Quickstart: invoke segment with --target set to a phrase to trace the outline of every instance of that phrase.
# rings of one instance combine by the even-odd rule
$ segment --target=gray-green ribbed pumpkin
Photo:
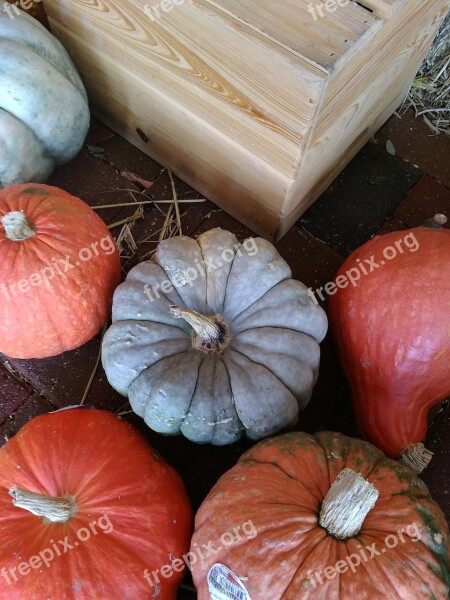
[[[23,12],[17,15],[14,8],[14,20],[0,9],[0,188],[19,183],[36,182],[45,182],[56,166],[66,163],[78,153],[82,146],[88,130],[90,117],[86,93],[78,74],[67,53],[59,41],[36,20]]]
[[[112,323],[103,340],[102,361],[110,384],[129,399],[132,408],[153,430],[165,434],[183,434],[193,442],[222,445],[234,442],[245,434],[251,439],[256,440],[296,425],[299,411],[309,402],[318,373],[320,353],[319,345],[328,330],[325,312],[310,299],[306,286],[291,278],[291,270],[272,244],[261,238],[250,238],[239,244],[234,234],[220,229],[213,229],[194,239],[182,236],[164,241],[158,246],[154,260],[143,262],[131,270],[125,282],[118,287],[114,295]]]

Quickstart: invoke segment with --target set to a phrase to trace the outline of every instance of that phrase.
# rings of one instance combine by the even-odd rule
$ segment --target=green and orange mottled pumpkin
[[[303,433],[290,433],[260,442],[241,457],[237,464],[219,480],[198,511],[191,549],[194,557],[199,548],[212,548],[205,559],[193,561],[193,576],[200,600],[209,600],[208,575],[215,564],[222,564],[233,572],[247,590],[251,600],[361,600],[379,600],[383,598],[409,600],[448,598],[449,588],[449,545],[448,526],[440,509],[432,500],[425,485],[408,467],[388,458],[372,444],[337,433],[321,432],[314,436]],[[252,535],[247,535],[243,524],[252,522]]]

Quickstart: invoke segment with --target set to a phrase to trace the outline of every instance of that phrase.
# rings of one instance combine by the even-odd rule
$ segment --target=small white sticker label
[[[208,586],[210,595],[212,600],[251,600],[250,596],[246,588],[239,578],[227,567],[222,564],[217,563],[212,566],[208,574]]]

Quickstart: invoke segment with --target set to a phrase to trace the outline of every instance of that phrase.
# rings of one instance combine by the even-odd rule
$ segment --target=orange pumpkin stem
[[[427,449],[422,442],[417,443],[408,445],[402,452],[400,456],[400,462],[412,469],[415,473],[419,474],[429,465],[434,453]]]
[[[322,504],[319,522],[321,527],[327,530],[329,534],[339,539],[348,539],[358,534],[368,513],[374,506],[379,495],[378,490],[360,475],[351,469],[346,468],[339,474],[329,490]]]
[[[227,327],[220,317],[216,315],[209,317],[203,315],[195,311],[174,305],[170,305],[170,314],[176,318],[182,318],[193,328],[193,334],[192,343],[194,348],[206,352],[217,352],[223,350],[229,342],[229,335]]]
[[[9,494],[13,497],[13,505],[28,511],[37,516],[44,517],[45,521],[51,523],[65,523],[77,512],[77,508],[74,497],[66,496],[57,498],[36,493],[20,488],[14,487],[9,490]]]
[[[6,237],[13,241],[22,241],[35,235],[36,231],[33,225],[22,211],[13,211],[6,214],[2,217],[1,222],[4,228]]]

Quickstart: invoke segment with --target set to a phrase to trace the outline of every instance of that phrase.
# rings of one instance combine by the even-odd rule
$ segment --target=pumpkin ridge
[[[242,428],[240,431],[239,439],[241,439],[244,431],[245,427],[241,421],[237,412],[232,392],[231,382],[228,370],[224,361],[223,361],[221,356],[217,355],[214,358],[214,378],[217,371],[217,362],[220,361],[224,367],[227,374],[228,379],[231,392],[231,397],[234,411],[235,415],[239,422]],[[217,436],[215,435],[217,432],[219,423],[216,422],[213,427],[212,436],[211,434],[211,439],[213,439]],[[217,411],[214,412],[217,418]],[[200,373],[200,368],[199,371]]]
[[[222,299],[222,306],[218,310],[219,316],[224,320],[222,315],[223,311],[228,283],[233,263],[237,255],[237,251],[235,251],[232,261],[230,263],[230,267],[224,285],[225,293]],[[206,296],[205,303],[207,307],[209,307],[208,290],[208,277],[209,273],[205,269],[206,285]],[[199,247],[202,258],[202,265],[204,266],[206,265],[205,256],[202,247],[197,238],[196,241]],[[224,231],[220,228],[216,228],[222,231]],[[240,248],[242,244],[239,244]]]
[[[295,396],[287,386],[274,372],[270,371],[268,367],[265,365],[254,360],[250,358],[244,353],[237,349],[233,347],[232,351],[237,353],[238,354],[239,354],[251,362],[260,366],[266,370],[286,388],[294,397],[295,399]]]
[[[284,381],[280,379],[275,372],[269,369],[267,365],[264,364],[249,357],[246,353],[241,350],[236,349],[233,345],[232,350],[242,355],[254,364],[258,364],[259,366],[263,367],[279,381],[294,397],[298,401],[300,400],[293,391]],[[279,353],[277,356],[286,356],[286,357],[296,361],[302,363],[302,361],[296,358],[289,355]],[[305,363],[304,363],[306,368],[311,368]]]
[[[274,289],[276,288],[276,286],[285,281],[292,279],[291,277],[287,277],[285,278],[280,281],[275,285],[266,291],[261,297],[257,299],[248,306],[238,314],[233,317],[230,321],[229,324],[231,328],[232,323],[240,317],[246,311],[252,308],[255,304],[261,300]],[[230,269],[230,273],[231,275],[231,271]]]
[[[298,479],[290,474],[279,464],[275,462],[269,462],[266,460],[263,461],[252,458],[242,461],[242,463],[253,463],[256,465],[270,465],[275,467],[279,470],[286,476],[297,484],[301,486],[312,496],[316,498],[318,505],[317,513],[313,513],[317,518],[317,524],[319,519],[320,506],[323,499],[318,499],[313,492],[302,480]],[[327,535],[329,534],[324,530]]]
[[[36,115],[37,101],[33,108],[17,110],[18,105],[15,99],[17,95],[25,95],[30,85],[35,88],[36,72],[46,73],[49,85],[54,85],[57,92],[59,102],[63,100],[59,95],[65,96],[64,87],[70,86],[71,92],[75,91],[80,101],[76,107],[74,95],[72,103],[77,113],[77,120],[83,119],[82,110],[86,108],[86,102],[72,82],[50,63],[32,51],[29,47],[17,42],[9,40],[3,40],[0,49],[0,58],[7,56],[10,62],[3,70],[2,84],[8,91],[11,85],[12,90],[6,93],[5,107],[1,107],[31,129],[50,157],[59,165],[74,157],[74,149],[67,150],[67,135],[69,127],[61,127],[63,121],[61,113],[56,112],[56,118],[60,119],[61,123],[54,122],[49,130],[45,129],[46,120],[42,118],[44,107],[48,110],[49,106],[42,102]],[[24,72],[23,65],[29,66],[30,58],[34,65],[33,70],[27,69],[28,80],[24,81],[17,79],[16,72]],[[89,119],[85,119],[86,123],[82,129],[80,122],[74,123],[71,128],[74,134],[77,130],[82,131],[82,135],[78,134],[80,140],[86,136],[84,130],[88,127]],[[48,136],[46,141],[44,133]],[[10,101],[6,101],[9,95]]]
[[[239,415],[236,404],[235,403],[235,395],[234,397],[232,382],[227,364],[226,363],[223,359],[222,357],[218,357],[223,363],[226,372],[229,380],[229,384],[230,386],[232,403],[234,407],[236,415],[239,421],[239,422],[242,426],[242,432],[241,439],[245,433],[246,428]],[[226,350],[225,353],[223,354],[226,354]]]
[[[167,361],[168,365],[163,366],[164,370],[157,375],[156,382],[157,385],[161,385],[161,382],[171,380],[167,377],[171,370],[175,355],[171,355],[164,358],[153,365],[140,374],[133,382],[129,388],[130,392],[129,398],[131,403],[133,398],[134,402],[134,390],[133,386],[138,386],[137,380],[147,371],[158,365],[163,361]],[[147,394],[148,400],[144,408],[142,416],[146,422],[151,418],[151,408],[152,406],[150,401],[156,386],[152,387],[149,394]],[[185,415],[177,420],[177,431],[178,433],[189,411],[190,405],[191,407],[194,392],[192,392],[187,407]],[[179,354],[187,354],[194,351],[190,349]],[[198,371],[203,360],[201,356],[201,360],[198,364],[197,376],[198,378]],[[168,402],[170,402],[170,397],[166,397]],[[194,386],[194,391],[197,384],[197,380]],[[168,421],[164,422],[168,425]],[[155,415],[158,413],[152,413]]]
[[[182,421],[180,425],[180,430],[182,429],[181,428],[185,422],[190,412],[193,400],[195,396],[195,393],[198,387],[199,383],[199,376],[198,376],[202,365],[205,360],[205,357],[202,357],[202,359],[198,367],[196,380],[189,404],[186,414]]]
[[[247,357],[238,351],[232,348],[227,351],[225,351],[224,356],[230,356],[233,352],[242,356],[247,360],[252,363],[259,366],[263,369],[284,388],[294,401],[296,405],[297,412],[297,416],[296,423],[298,420],[298,403],[297,399],[284,384],[279,378],[266,367],[248,359]],[[240,417],[240,419],[246,429],[246,430],[255,428],[256,422],[255,422],[249,427],[247,427]],[[230,377],[230,384],[232,389],[233,397],[235,397],[233,390],[233,383]],[[236,403],[236,408],[239,416],[238,408],[239,408]],[[235,364],[233,369],[237,370],[237,366]],[[263,421],[264,423],[267,419],[266,415]],[[284,427],[286,427],[290,424],[286,423]],[[234,360],[231,357],[230,360]],[[258,440],[260,437],[258,435]]]

